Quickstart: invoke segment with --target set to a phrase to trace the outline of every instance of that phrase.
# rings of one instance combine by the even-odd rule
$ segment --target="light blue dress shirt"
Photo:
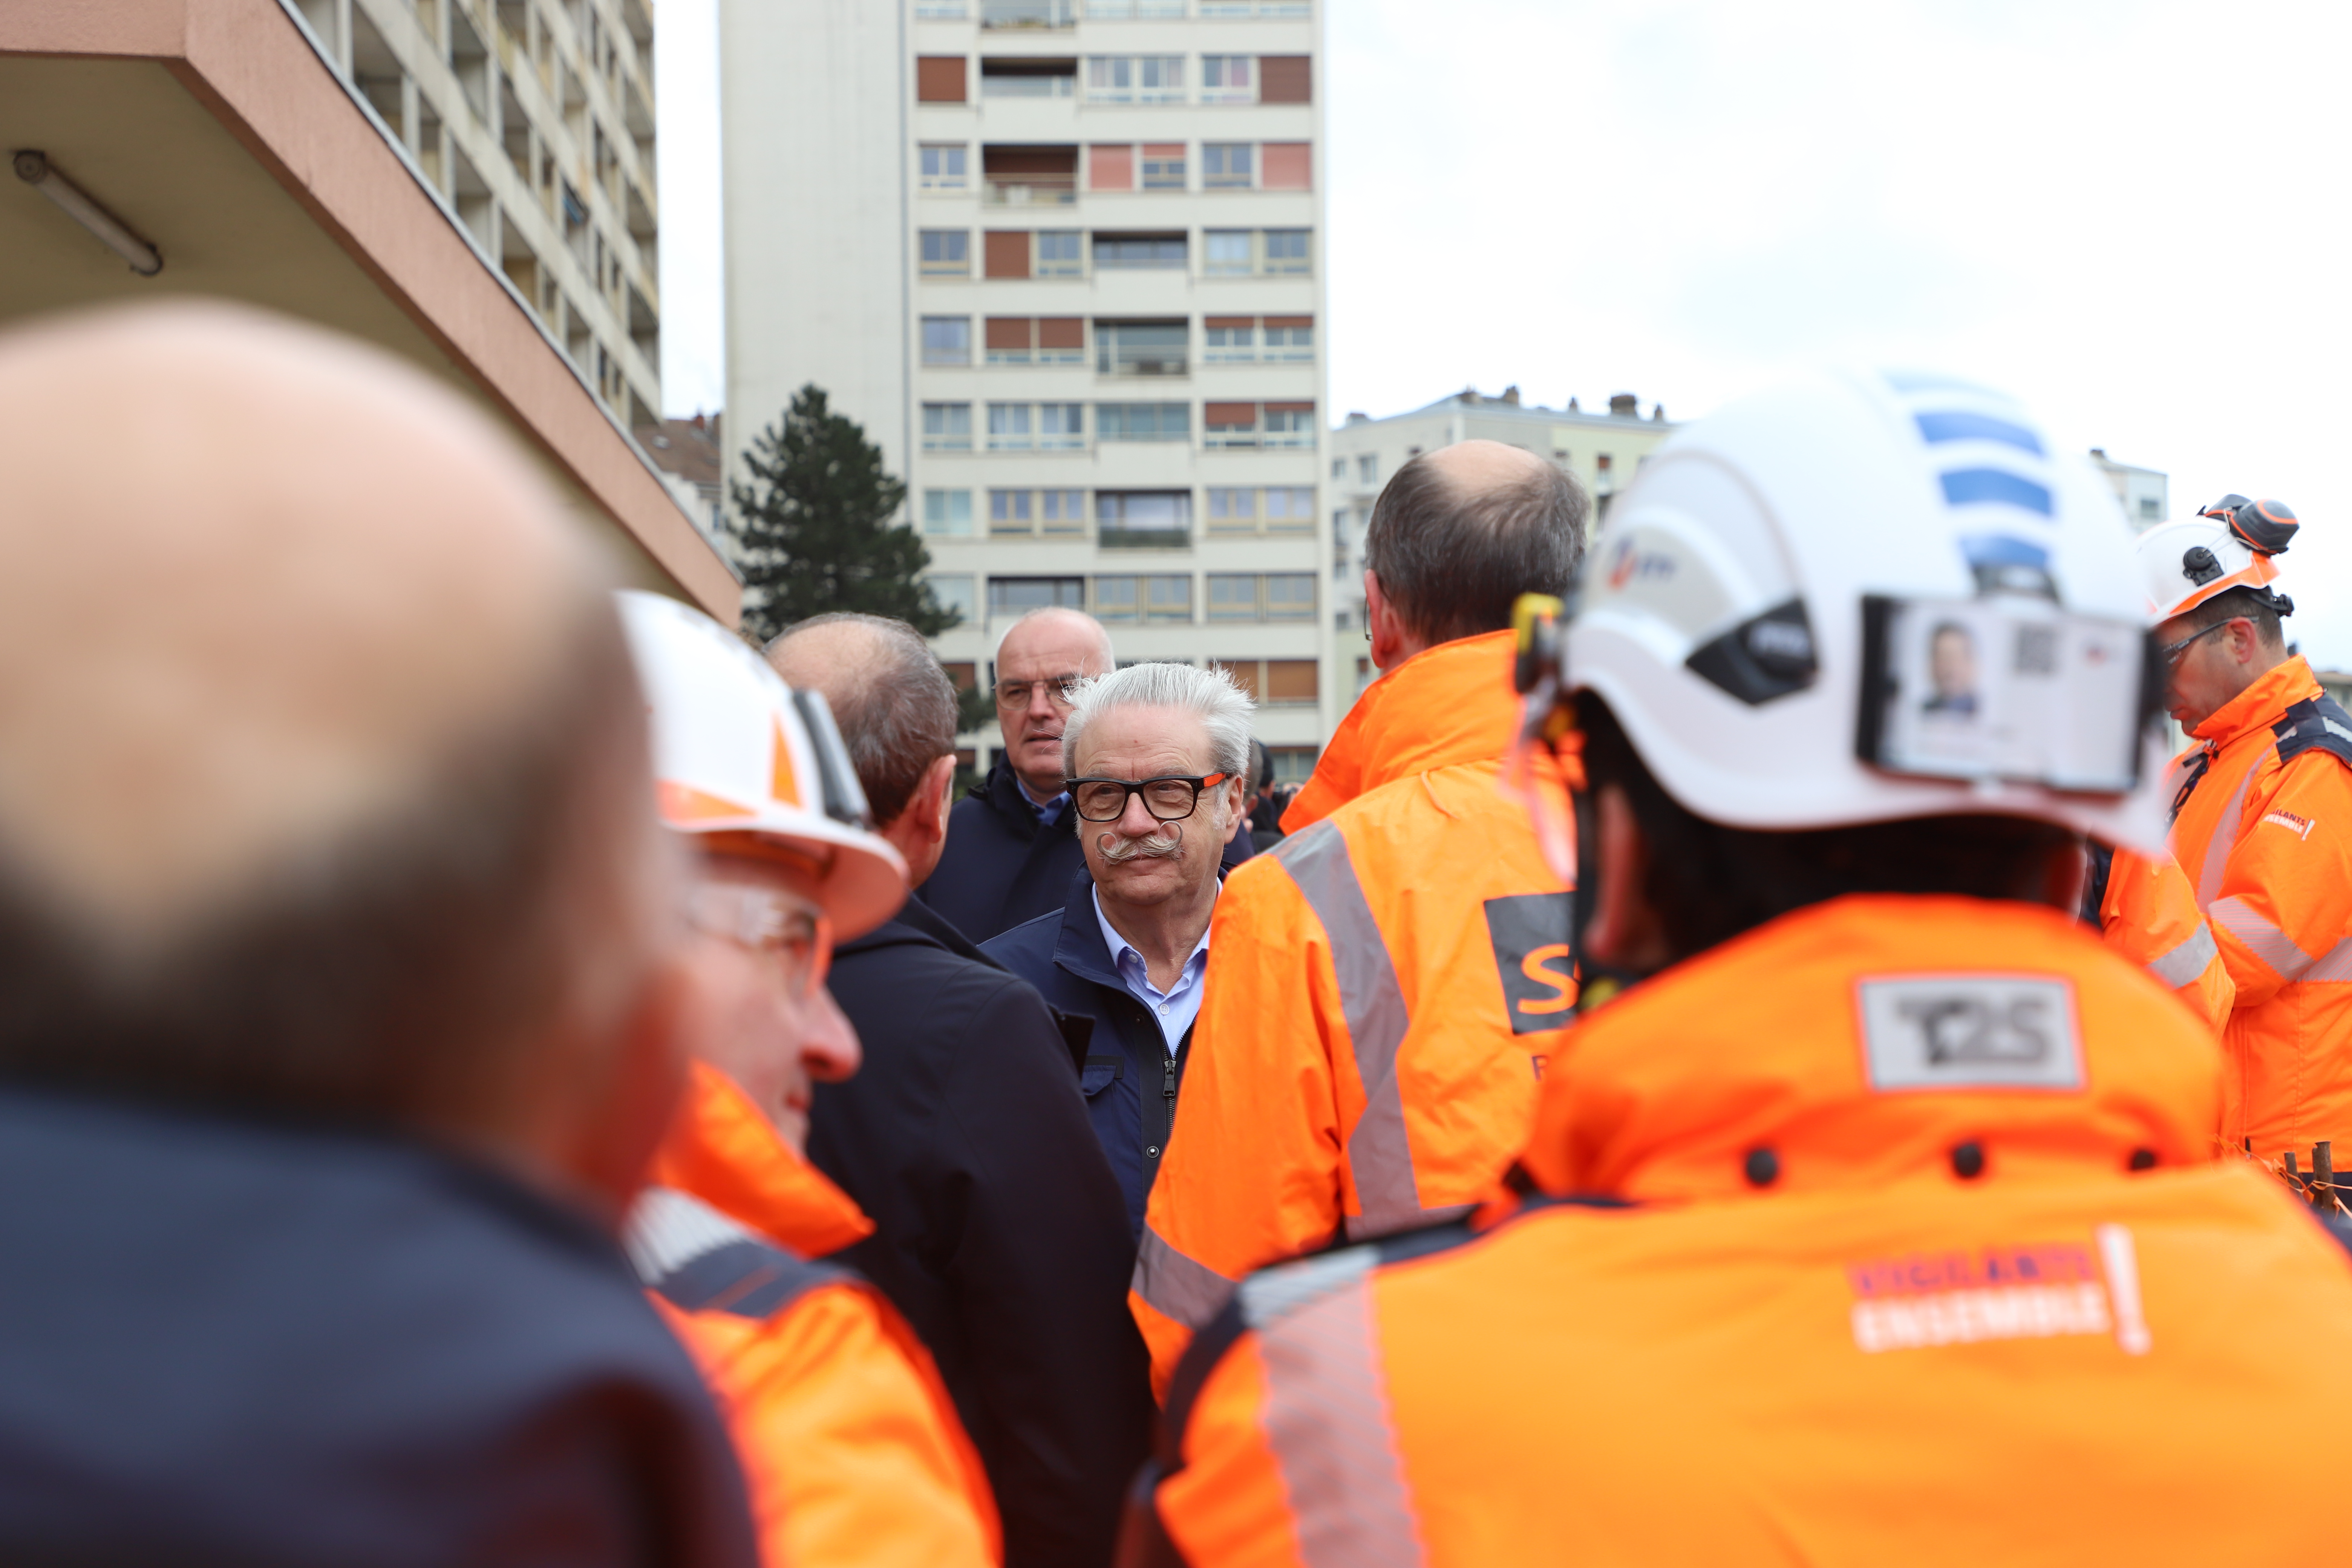
[[[1147,1007],[1162,1030],[1166,1051],[1172,1057],[1196,1017],[1203,998],[1202,984],[1208,954],[1209,932],[1206,928],[1185,963],[1173,986],[1164,994],[1151,984],[1144,956],[1122,937],[1103,915],[1097,889],[1093,892],[1094,908],[1105,941],[1124,986]]]

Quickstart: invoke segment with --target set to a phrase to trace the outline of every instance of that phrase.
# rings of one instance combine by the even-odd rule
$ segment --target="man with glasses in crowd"
[[[993,676],[997,716],[1004,744],[983,785],[953,808],[948,843],[924,896],[929,904],[976,942],[1061,908],[1069,882],[1084,863],[1064,786],[1063,737],[1076,682],[1111,673],[1116,665],[1108,633],[1092,617],[1072,608],[1032,610],[1011,625],[999,644]],[[1226,865],[1237,864],[1255,852],[1248,834],[1236,834],[1224,851]]]
[[[1194,1016],[1200,1010],[1223,854],[1244,826],[1252,702],[1224,673],[1179,664],[1139,664],[1081,687],[1063,725],[1063,752],[1085,867],[1070,879],[1063,907],[1016,927],[985,944],[983,952],[1034,985],[1059,1011],[1093,1019],[1082,1080],[1095,1128],[1124,1191],[1130,1226],[1139,1237],[1146,1201],[1168,1140]]]

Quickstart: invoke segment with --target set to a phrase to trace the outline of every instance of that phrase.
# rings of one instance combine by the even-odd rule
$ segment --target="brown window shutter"
[[[1232,677],[1237,686],[1255,701],[1259,696],[1259,676],[1261,661],[1249,660],[1237,663],[1213,661],[1211,668],[1221,671]]]
[[[1024,279],[1031,276],[1032,242],[1030,230],[987,231],[984,236],[984,276],[992,279]]]
[[[1311,101],[1311,58],[1305,56],[1260,56],[1258,61],[1260,76],[1259,99],[1260,103],[1307,103]]]
[[[1261,144],[1261,188],[1271,190],[1307,190],[1311,188],[1311,144],[1307,142],[1265,142]]]
[[[1214,426],[1254,425],[1257,422],[1257,405],[1247,402],[1209,402],[1204,406],[1204,424]]]
[[[1153,160],[1172,159],[1183,160],[1186,153],[1186,144],[1182,142],[1171,143],[1148,143],[1143,145],[1142,153],[1145,158]]]
[[[1038,320],[1038,346],[1042,349],[1083,349],[1084,343],[1084,318],[1043,318]]]
[[[1032,345],[1033,321],[1029,318],[1008,318],[990,317],[985,320],[985,347],[990,350],[1028,350]]]
[[[1316,405],[1311,401],[1305,402],[1269,402],[1265,405],[1269,413],[1313,413]]]
[[[1291,316],[1268,316],[1264,319],[1264,324],[1270,329],[1312,328],[1315,318],[1311,315],[1295,315]]]
[[[1249,316],[1212,316],[1204,318],[1203,324],[1205,329],[1247,329],[1256,325],[1256,319]]]
[[[1089,150],[1089,188],[1098,190],[1129,190],[1134,188],[1134,152],[1131,144],[1093,144]]]
[[[926,102],[963,102],[967,100],[967,61],[963,56],[918,57],[917,100]]]
[[[1266,662],[1265,700],[1270,702],[1313,702],[1318,695],[1318,663],[1314,660],[1271,659]]]

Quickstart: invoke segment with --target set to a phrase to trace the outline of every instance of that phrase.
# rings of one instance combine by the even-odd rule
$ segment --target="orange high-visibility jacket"
[[[1360,1237],[1426,1224],[1479,1198],[1527,1137],[1541,1073],[1574,1016],[1569,892],[1545,868],[1524,805],[1502,795],[1496,779],[1518,712],[1508,679],[1514,641],[1507,631],[1441,645],[1410,659],[1367,690],[1284,819],[1291,837],[1230,876],[1214,914],[1204,993],[1168,1152],[1150,1194],[1131,1300],[1161,1389],[1191,1331],[1211,1320],[1248,1269],[1347,1235]]]
[[[2265,674],[2193,731],[2200,743],[2176,767],[2177,808],[2172,849],[2210,924],[2235,986],[2234,1009],[2221,1037],[2226,1063],[2219,1133],[2233,1148],[2251,1139],[2253,1152],[2272,1161],[2289,1151],[2303,1156],[2320,1139],[2352,1148],[2352,718],[2324,694],[2305,659],[2295,656]]]
[[[1588,1016],[1550,1074],[1524,1170],[1542,1195],[1481,1235],[1462,1225],[1330,1252],[1256,1274],[1192,1349],[1169,1397],[1169,1436],[1126,1533],[1123,1568],[1171,1560],[1220,1568],[1503,1568],[1573,1563],[2207,1563],[2341,1560],[2345,1537],[2333,1417],[2352,1400],[2352,1258],[2273,1181],[2211,1146],[2221,1063],[2210,1038],[2163,988],[2056,910],[1956,898],[1854,897],[1793,913],[1655,978]]]
[[[626,1246],[658,1309],[695,1357],[730,1425],[750,1490],[764,1562],[772,1568],[841,1568],[891,1564],[986,1568],[1002,1562],[997,1517],[983,1470],[923,1345],[880,1294],[851,1270],[807,1261],[794,1247],[826,1252],[870,1233],[871,1224],[850,1199],[793,1152],[730,1079],[698,1063],[687,1099],[627,1226]]]
[[[2187,879],[2168,856],[2148,856],[2120,848],[2114,851],[2100,912],[2103,935],[2107,946],[2168,984],[2219,1037],[2231,1016],[2236,989]]]

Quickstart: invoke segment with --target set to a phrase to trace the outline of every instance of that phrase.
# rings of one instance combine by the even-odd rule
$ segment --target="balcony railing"
[[[1190,530],[1160,528],[1131,528],[1105,523],[1097,530],[1098,547],[1103,549],[1177,551],[1189,550],[1191,542]]]
[[[1074,74],[1053,75],[1036,74],[984,74],[981,77],[981,93],[983,98],[1072,98],[1075,94],[1076,79]]]
[[[1187,350],[1181,345],[1169,346],[1143,344],[1100,344],[1097,355],[1097,374],[1103,375],[1139,376],[1182,376],[1188,374]]]
[[[1055,28],[1073,26],[1076,19],[1076,0],[981,0],[981,24],[985,28]]]
[[[1075,205],[1076,195],[1076,174],[1040,174],[990,176],[984,180],[984,201],[987,205],[1011,206]]]

